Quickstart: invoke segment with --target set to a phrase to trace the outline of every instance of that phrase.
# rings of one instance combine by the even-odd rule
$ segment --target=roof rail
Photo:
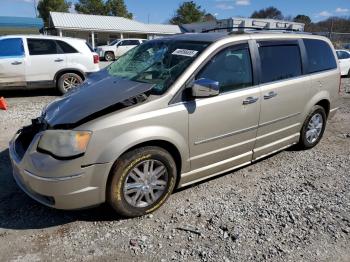
[[[202,33],[214,32],[220,30],[224,30],[237,29],[237,31],[233,31],[229,33],[231,34],[238,33],[244,33],[246,29],[254,31],[275,31],[284,32],[305,33],[305,32],[294,29],[288,28],[283,29],[277,28],[270,28],[252,27],[217,27],[215,28],[210,29],[206,30],[203,30]]]

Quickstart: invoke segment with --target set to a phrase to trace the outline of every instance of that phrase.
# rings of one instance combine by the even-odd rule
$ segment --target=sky
[[[268,7],[269,6],[274,6],[281,10],[284,16],[295,16],[298,14],[304,14],[309,16],[315,22],[322,20],[330,16],[350,16],[350,0],[195,0],[195,2],[208,12],[212,13],[218,18],[225,18],[238,16],[249,17],[253,11]],[[184,0],[124,0],[130,12],[134,13],[134,19],[142,22],[159,23],[166,23],[173,15],[180,4]],[[0,0],[0,16],[14,16],[35,17],[34,1],[38,2],[40,0]],[[78,0],[70,0],[73,3]]]

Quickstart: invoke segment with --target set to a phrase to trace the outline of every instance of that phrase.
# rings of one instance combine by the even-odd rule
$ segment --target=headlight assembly
[[[88,131],[80,131],[58,130],[47,130],[42,135],[38,144],[38,150],[52,155],[57,158],[71,158],[78,157],[84,154],[86,150],[92,134],[92,132]]]

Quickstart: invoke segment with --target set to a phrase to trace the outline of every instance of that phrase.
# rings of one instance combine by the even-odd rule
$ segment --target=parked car
[[[102,46],[97,46],[96,51],[99,55],[99,57],[104,59],[107,61],[113,61],[124,54],[128,51],[137,46],[148,40],[142,39],[116,39],[118,40],[114,40],[111,44]]]
[[[347,50],[336,50],[337,56],[339,60],[341,72],[342,77],[343,76],[349,76],[350,78],[350,52]]]
[[[45,205],[60,209],[79,209],[107,202],[121,215],[131,217],[147,214],[159,208],[176,188],[180,188],[249,164],[274,153],[296,144],[301,148],[308,149],[317,145],[321,139],[328,119],[334,115],[338,107],[340,80],[340,72],[334,48],[326,37],[298,34],[252,32],[243,34],[217,33],[179,35],[150,41],[131,50],[107,68],[91,76],[83,85],[47,106],[40,117],[19,131],[10,143],[10,153],[14,177],[18,184],[29,196]]]
[[[0,37],[0,89],[31,88],[46,87],[52,87],[56,88],[63,94],[72,88],[75,87],[83,82],[87,74],[99,71],[99,57],[91,48],[85,40],[69,38],[58,37],[38,35],[12,35]]]

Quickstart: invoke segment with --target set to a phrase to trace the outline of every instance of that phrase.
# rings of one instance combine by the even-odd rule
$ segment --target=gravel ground
[[[176,261],[180,260],[201,261],[350,261],[350,95],[343,94],[343,103],[338,113],[329,123],[322,142],[314,149],[306,151],[286,150],[242,169],[193,186],[174,193],[162,208],[149,216],[135,219],[121,219],[115,216],[107,206],[81,211],[58,211],[43,206],[32,200],[19,190],[12,178],[7,146],[9,140],[17,129],[39,114],[44,105],[55,98],[55,93],[48,91],[32,92],[5,93],[10,106],[9,111],[0,111],[0,261],[58,261],[69,260],[74,261],[89,260],[108,261],[112,260],[125,261]]]

